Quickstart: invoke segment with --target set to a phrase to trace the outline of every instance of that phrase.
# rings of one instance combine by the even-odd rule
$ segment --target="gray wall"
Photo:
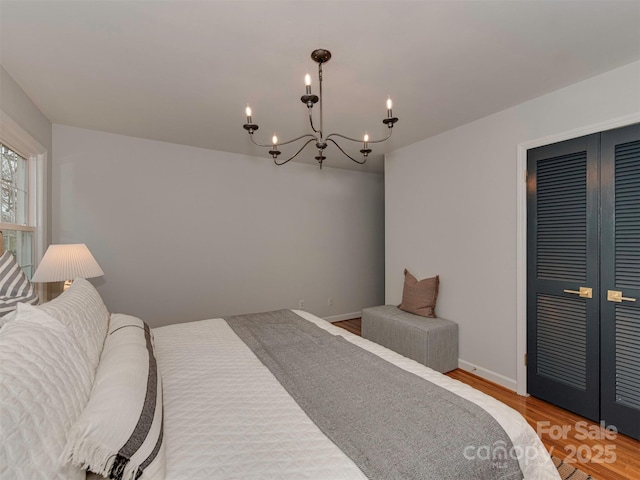
[[[381,175],[291,163],[277,168],[268,158],[256,158],[57,125],[54,125],[53,199],[54,243],[86,243],[104,270],[104,277],[93,280],[111,310],[137,315],[154,326],[246,312],[298,307],[298,301],[305,300],[305,309],[321,317],[343,318],[356,314],[364,307],[383,303],[384,295],[384,187]],[[328,305],[328,297],[333,297],[333,306]]]
[[[47,151],[48,168],[50,168],[52,155],[52,125],[48,118],[44,115],[22,89],[0,64],[0,109],[6,114],[25,131],[41,144]],[[51,210],[49,205],[47,216],[47,223],[48,227],[47,238],[49,241],[51,237]],[[51,192],[50,176],[49,178],[47,191]]]
[[[516,359],[517,205],[518,182],[525,182],[517,174],[517,144],[571,131],[583,127],[640,112],[640,62],[632,64],[525,103],[407,147],[388,155],[385,162],[386,240],[386,303],[397,304],[402,296],[403,268],[408,267],[419,279],[440,273],[441,285],[437,308],[438,315],[458,322],[460,329],[460,357],[462,366],[514,389],[516,385]]]

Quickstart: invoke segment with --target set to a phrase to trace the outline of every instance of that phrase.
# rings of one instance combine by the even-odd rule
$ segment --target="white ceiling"
[[[330,49],[334,57],[324,67],[324,96],[325,130],[359,138],[366,130],[373,138],[384,135],[385,100],[389,94],[394,101],[394,114],[400,118],[390,141],[375,146],[367,166],[355,165],[331,146],[327,150],[326,166],[382,172],[382,154],[614,68],[640,59],[640,1],[324,1],[33,1],[0,1],[0,62],[53,123],[80,127],[163,141],[268,158],[266,151],[253,147],[242,128],[247,101],[260,128],[257,140],[267,144],[275,131],[281,139],[307,133],[306,110],[298,98],[304,93],[303,74],[312,73],[317,93],[317,65],[308,57],[314,48]],[[309,147],[296,160],[314,163],[315,150]]]

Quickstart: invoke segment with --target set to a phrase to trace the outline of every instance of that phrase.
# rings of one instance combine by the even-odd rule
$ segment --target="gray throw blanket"
[[[497,422],[479,406],[392,364],[338,336],[333,335],[287,310],[226,318],[227,323],[269,369],[318,427],[371,479],[387,480],[398,479],[470,480],[523,479],[517,460],[506,454],[513,446],[509,438]]]

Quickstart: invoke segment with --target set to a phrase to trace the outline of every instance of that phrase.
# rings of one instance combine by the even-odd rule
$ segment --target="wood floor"
[[[521,413],[532,427],[539,433],[545,446],[550,453],[599,480],[640,480],[640,442],[621,434],[614,434],[603,429],[598,424],[556,406],[532,397],[523,397],[508,389],[458,368],[446,375],[467,384],[501,401]],[[361,325],[360,318],[333,323],[357,335],[361,335]]]

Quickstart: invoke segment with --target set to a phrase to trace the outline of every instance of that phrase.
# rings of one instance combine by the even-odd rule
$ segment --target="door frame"
[[[527,163],[527,150],[538,147],[591,134],[626,126],[640,122],[640,112],[581,127],[561,133],[555,134],[517,144],[517,231],[516,300],[516,356],[517,360],[516,377],[516,393],[520,395],[527,395],[527,371],[525,363],[525,357],[527,350],[527,211],[527,192],[525,175]]]

